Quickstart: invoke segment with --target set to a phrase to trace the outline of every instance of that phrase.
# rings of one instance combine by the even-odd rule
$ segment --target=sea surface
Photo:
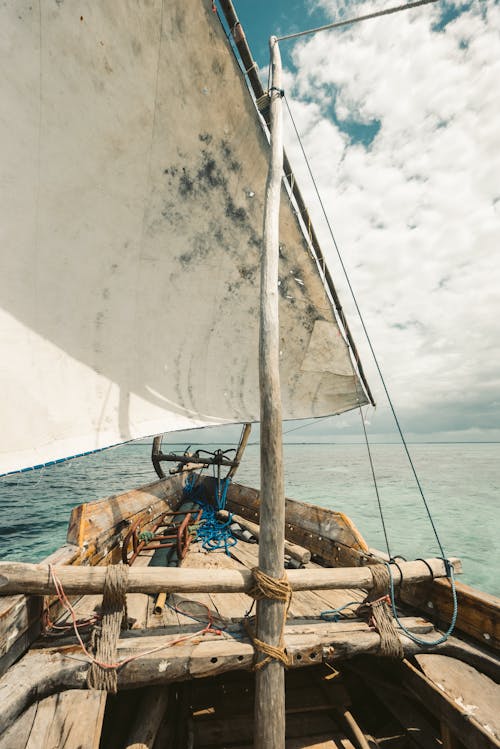
[[[0,478],[0,560],[39,561],[65,542],[67,524],[72,507],[154,481],[156,477],[150,461],[150,444],[132,443],[123,446],[35,471]],[[410,444],[412,456],[441,542],[447,555],[461,557],[465,570],[461,580],[486,592],[500,595],[500,444],[496,443]],[[387,551],[377,500],[365,446],[358,444],[309,444],[285,444],[286,496],[344,512],[350,516],[371,547]],[[393,444],[374,444],[372,450],[379,491],[391,554],[411,558],[441,555],[431,525],[402,448]],[[259,446],[249,444],[235,480],[255,487],[259,486]],[[163,451],[184,449],[171,441],[163,445]],[[203,448],[209,450],[218,447],[204,444]]]

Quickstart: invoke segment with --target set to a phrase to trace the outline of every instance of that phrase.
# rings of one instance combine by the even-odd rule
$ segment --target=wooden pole
[[[192,593],[196,592],[225,593],[248,592],[254,583],[252,573],[249,569],[236,570],[230,569],[150,567],[131,567],[128,572],[127,593],[157,594],[165,592]],[[369,566],[352,568],[316,568],[288,570],[288,580],[293,590],[309,590],[354,588],[368,590],[373,589],[373,580]],[[50,595],[57,591],[48,564],[34,564],[15,562],[0,562],[0,596],[18,594]],[[106,574],[106,566],[74,566],[67,565],[52,568],[67,595],[82,595],[103,593]],[[397,566],[391,565],[394,583],[399,585],[402,572],[405,583],[414,583],[446,576],[446,568],[442,559],[429,559],[425,561],[400,562]],[[461,572],[461,560],[451,558],[456,574]]]
[[[278,274],[279,248],[279,215],[283,157],[281,82],[281,60],[276,37],[270,37],[271,68],[270,111],[271,152],[265,199],[261,272],[260,328],[259,349],[261,498],[259,557],[259,569],[273,578],[281,578],[284,573],[284,542],[285,508],[282,436],[282,417],[279,363]],[[284,667],[281,662],[274,660],[256,672],[254,744],[257,749],[281,749],[285,744],[285,692]],[[284,602],[268,599],[257,601],[257,639],[276,647],[279,643],[284,613]]]

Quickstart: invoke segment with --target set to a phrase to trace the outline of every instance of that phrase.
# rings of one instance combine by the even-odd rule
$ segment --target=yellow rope
[[[251,628],[248,621],[244,625],[257,653],[262,653],[265,657],[261,660],[255,661],[254,669],[258,671],[273,660],[277,660],[287,667],[292,663],[286,651],[284,637],[284,629],[292,597],[292,590],[286,575],[279,579],[269,576],[256,567],[251,569],[254,582],[248,594],[256,600],[269,599],[284,602],[283,617],[278,645],[274,646],[257,638]]]

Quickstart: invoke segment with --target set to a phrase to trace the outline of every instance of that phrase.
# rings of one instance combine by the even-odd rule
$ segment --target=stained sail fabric
[[[2,174],[0,184],[2,271],[0,278],[1,393],[0,474],[161,432],[259,418],[258,357],[259,263],[268,148],[265,132],[222,27],[208,0],[116,0],[98,3],[83,0],[78,3],[5,3],[0,12],[2,70],[0,128]],[[367,402],[320,274],[284,188],[281,215],[280,283],[281,367],[284,418],[301,418],[341,412]]]

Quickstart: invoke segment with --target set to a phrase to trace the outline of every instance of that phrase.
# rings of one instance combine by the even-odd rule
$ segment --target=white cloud
[[[294,45],[295,73],[287,72],[285,82],[287,94],[370,332],[397,404],[414,413],[446,403],[462,410],[466,401],[499,402],[500,342],[500,126],[498,87],[500,75],[500,7],[491,0],[483,0],[448,24],[441,33],[432,30],[439,17],[439,6],[429,6],[350,27],[347,31],[324,32]],[[290,134],[287,149],[309,203],[345,306],[349,312],[350,302],[321,217],[297,147]],[[334,125],[332,110],[338,119],[369,123],[378,120],[382,125],[371,146],[350,145],[349,137]],[[351,15],[359,15],[376,6],[372,3],[345,4]],[[362,338],[351,308],[349,318],[358,342]],[[363,360],[371,372],[366,346],[361,343]],[[464,428],[471,428],[471,414],[464,411]],[[322,0],[315,4],[328,11],[333,3]],[[445,423],[435,426],[443,432],[450,427]],[[380,387],[375,387],[377,400],[382,400]]]

